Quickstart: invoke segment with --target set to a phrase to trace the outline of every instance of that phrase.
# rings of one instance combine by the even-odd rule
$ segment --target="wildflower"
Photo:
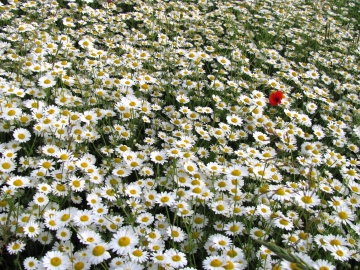
[[[159,230],[155,229],[154,229],[150,231],[149,231],[146,236],[146,239],[151,242],[155,242],[159,241],[162,236]]]
[[[229,213],[229,203],[225,202],[227,201],[222,201],[221,200],[213,202],[212,201],[211,206],[212,210],[217,214],[221,214],[226,215]]]
[[[227,121],[230,125],[239,126],[242,124],[243,120],[238,116],[234,114],[230,114],[232,115],[227,115],[226,119]]]
[[[63,227],[56,231],[56,236],[59,240],[64,241],[68,241],[72,235],[72,233],[70,229],[65,227]]]
[[[271,93],[269,98],[269,102],[272,106],[276,106],[280,104],[281,104],[281,102],[283,98],[283,93],[281,91],[278,91]]]
[[[128,185],[127,185],[125,189],[125,194],[126,194],[131,197],[136,198],[140,198],[142,193],[141,188],[139,185],[132,183]]]
[[[6,149],[5,151],[4,149],[2,153],[5,158],[11,159],[15,159],[17,156],[17,154],[15,150],[11,149]]]
[[[212,255],[214,256],[210,256],[205,259],[202,264],[204,270],[211,270],[224,269],[223,265],[224,266],[226,262],[224,257],[222,256],[216,255]]]
[[[181,242],[185,240],[186,238],[185,232],[179,227],[175,226],[169,226],[167,229],[167,233],[170,238],[175,242]]]
[[[69,177],[69,183],[70,187],[73,191],[80,192],[84,190],[85,186],[85,180],[74,175],[73,175]]]
[[[341,236],[342,235],[335,235],[329,234],[331,235],[326,235],[321,237],[321,243],[324,243],[322,247],[327,250],[332,246],[344,246],[348,245],[347,240],[346,238]]]
[[[353,212],[348,206],[344,205],[338,207],[336,207],[335,214],[335,220],[340,223],[346,223],[351,224],[354,220],[356,216]]]
[[[353,181],[354,179],[358,179],[359,177],[359,176],[358,172],[354,169],[352,168],[342,167],[341,170],[342,175],[345,179],[349,181],[349,180]]]
[[[71,259],[72,265],[72,266],[71,270],[89,270],[91,266],[91,265],[87,260],[87,259],[76,253],[75,254]]]
[[[45,227],[46,227],[51,230],[56,230],[60,228],[59,224],[60,224],[54,216],[54,215],[50,216],[46,216],[45,218],[45,222],[44,220]]]
[[[88,258],[89,258],[89,262],[94,265],[98,264],[110,258],[111,258],[111,256],[109,252],[107,251],[108,247],[108,245],[104,243],[96,243],[98,244],[93,244],[88,246],[87,250],[89,255]]]
[[[82,39],[78,42],[78,43],[81,48],[90,50],[91,49],[93,48],[93,40],[86,38]]]
[[[183,164],[183,166],[185,170],[185,171],[191,175],[195,174],[198,170],[198,168],[196,164],[194,162],[190,161],[185,161]]]
[[[312,263],[312,268],[314,268],[316,270],[334,270],[337,268],[327,261],[322,259],[319,259],[315,261],[313,265]]]
[[[247,167],[238,165],[234,165],[225,169],[227,177],[230,179],[237,179],[242,178],[248,176],[248,171]]]
[[[225,225],[223,229],[225,230],[226,235],[232,236],[233,235],[239,235],[243,234],[243,232],[244,228],[245,228],[243,223],[242,222],[238,222],[234,221],[235,222],[230,222],[226,224]]]
[[[244,260],[244,255],[245,257],[243,250],[237,247],[233,246],[232,247],[225,250],[223,254],[227,256],[233,260],[237,261],[239,262]]]
[[[259,228],[255,227],[251,229],[250,233],[250,237],[254,239],[261,239],[263,240],[268,238],[268,236],[265,231]]]
[[[48,196],[46,196],[46,194],[38,192],[39,193],[36,193],[33,197],[33,199],[34,203],[38,205],[39,206],[44,206],[48,204],[49,200]]]
[[[256,141],[256,142],[260,144],[260,146],[263,146],[269,143],[270,143],[269,137],[265,134],[261,132],[257,131],[253,133],[253,136]]]
[[[98,204],[94,206],[92,210],[93,213],[98,216],[102,216],[108,214],[109,210],[107,206],[102,204]]]
[[[112,170],[112,174],[119,177],[125,177],[130,175],[131,174],[131,170],[129,170],[127,166],[124,167],[123,165],[119,165],[117,166]]]
[[[114,188],[114,187],[110,185],[106,185],[101,189],[100,194],[101,192],[101,197],[106,199],[110,201],[115,201],[117,197],[117,193]]]
[[[48,144],[47,144],[41,148],[42,153],[43,153],[50,156],[56,156],[57,152],[58,154],[59,149],[56,145]]]
[[[128,253],[138,244],[139,240],[138,236],[129,228],[122,228],[114,235],[109,244],[109,247],[115,252],[120,255],[124,255]]]
[[[83,157],[79,159],[76,162],[76,166],[80,169],[85,170],[92,165],[94,165],[95,161],[92,160],[92,158]]]
[[[87,204],[92,207],[101,203],[101,198],[99,194],[93,193],[89,193],[91,194],[87,194],[86,201],[87,199]]]
[[[309,102],[305,105],[307,106],[305,107],[307,112],[310,114],[314,114],[316,111],[318,107],[315,103],[311,102]]]
[[[20,176],[12,176],[7,182],[7,184],[11,187],[16,189],[17,188],[22,188],[26,187],[30,185],[30,179],[26,177]]]
[[[14,130],[13,135],[15,140],[21,143],[29,141],[31,137],[31,133],[26,129],[22,128],[17,128],[19,129]]]
[[[51,160],[45,159],[40,159],[37,163],[37,167],[42,170],[47,171],[53,170],[54,168],[55,163]]]
[[[75,225],[80,227],[84,227],[91,224],[93,221],[93,215],[90,213],[93,213],[89,210],[78,210],[76,214],[74,215],[73,220]]]
[[[101,236],[96,232],[92,230],[88,229],[84,229],[80,231],[79,231],[77,235],[81,243],[86,244],[96,244],[101,242]]]
[[[52,184],[52,193],[57,196],[63,196],[67,195],[68,191],[68,186],[60,182],[56,181],[55,180]]]
[[[186,265],[187,263],[186,255],[184,253],[171,248],[171,249],[165,251],[164,257],[165,259],[165,264],[169,264],[172,267],[176,268],[180,268]]]
[[[143,213],[139,215],[138,215],[136,219],[136,222],[140,224],[145,226],[149,226],[154,221],[154,217],[149,213]]]
[[[54,86],[56,83],[56,81],[54,77],[47,75],[40,77],[38,81],[40,87],[44,88],[48,88]]]
[[[51,251],[47,252],[42,261],[45,268],[49,270],[64,270],[68,269],[71,265],[71,263],[69,257],[63,253],[59,251]]]
[[[163,240],[159,239],[158,240],[150,241],[148,245],[148,249],[156,253],[161,252],[165,249],[165,242]]]
[[[279,217],[281,218],[277,218],[273,221],[275,226],[282,229],[288,230],[292,230],[294,226],[293,222],[288,218],[284,217]]]
[[[213,234],[215,235],[211,235],[209,239],[212,243],[213,248],[220,250],[228,249],[232,244],[232,240],[229,237],[221,235],[222,234]]]
[[[298,203],[299,206],[304,208],[307,209],[311,208],[320,204],[320,200],[318,196],[313,192],[309,191],[300,191],[295,197],[295,199]]]
[[[337,246],[331,246],[328,248],[331,253],[331,255],[336,259],[334,260],[344,261],[348,261],[351,256],[350,250],[347,247],[343,246],[335,245]]]
[[[23,251],[25,248],[25,244],[24,242],[20,240],[15,240],[17,241],[11,242],[11,243],[7,245],[7,251],[11,254],[18,254],[18,253]]]
[[[153,175],[154,173],[153,169],[151,167],[147,166],[143,166],[139,172],[140,175],[143,176],[148,177]]]
[[[256,208],[257,213],[266,219],[268,219],[269,218],[271,214],[271,210],[270,207],[264,204],[259,204]]]
[[[213,175],[217,175],[221,173],[223,168],[223,166],[218,164],[219,163],[213,162],[209,162],[206,166],[207,171],[209,171],[209,173]]]
[[[182,94],[181,94],[177,96],[176,99],[179,103],[184,104],[188,103],[190,100],[186,95]]]
[[[231,184],[230,180],[226,179],[225,180],[221,179],[219,179],[214,182],[214,187],[216,191],[225,191],[231,188],[230,185]]]
[[[306,78],[314,79],[318,79],[319,77],[319,75],[317,71],[315,70],[308,70],[305,74]]]
[[[136,262],[142,263],[146,261],[147,261],[149,254],[148,256],[148,251],[146,251],[142,248],[136,248],[134,249],[133,249],[128,253],[131,259]]]
[[[119,266],[121,267],[114,268],[117,270],[142,270],[144,269],[143,266],[138,263],[132,261],[128,261],[126,262]]]
[[[33,270],[38,269],[39,264],[40,264],[39,260],[33,257],[30,257],[26,258],[23,262],[23,263],[25,270]]]
[[[10,159],[3,157],[1,158],[0,159],[0,171],[4,173],[8,173],[12,172],[15,168],[16,167],[14,162]]]
[[[153,262],[157,263],[162,264],[165,262],[165,258],[164,254],[162,250],[158,250],[153,253],[152,254],[152,258],[151,258]]]
[[[155,163],[163,165],[166,161],[167,163],[167,156],[165,151],[155,151],[150,154],[150,159]]]

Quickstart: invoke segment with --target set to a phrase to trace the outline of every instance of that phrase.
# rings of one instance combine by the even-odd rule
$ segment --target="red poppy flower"
[[[282,103],[281,102],[281,101],[283,97],[283,93],[281,91],[278,91],[271,93],[269,99],[269,101],[272,106],[276,106]]]

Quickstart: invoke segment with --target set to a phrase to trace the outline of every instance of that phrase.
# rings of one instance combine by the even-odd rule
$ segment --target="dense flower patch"
[[[278,0],[212,1],[119,0],[103,1],[7,0],[0,5],[0,140],[0,221],[2,268],[65,270],[70,269],[314,269],[350,268],[360,261],[360,225],[359,142],[360,138],[359,89],[359,41],[357,3],[350,1],[346,4],[329,1]]]

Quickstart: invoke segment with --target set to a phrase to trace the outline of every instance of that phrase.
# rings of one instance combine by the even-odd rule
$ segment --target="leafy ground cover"
[[[0,186],[1,269],[47,269],[51,270],[82,269],[278,269],[356,269],[360,259],[360,225],[359,142],[360,138],[359,79],[359,3],[354,1],[315,1],[293,0],[222,1],[110,0],[106,1],[2,0],[0,16]]]

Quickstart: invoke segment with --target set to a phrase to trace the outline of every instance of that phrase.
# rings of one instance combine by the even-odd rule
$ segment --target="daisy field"
[[[360,42],[360,3],[356,0],[243,0],[182,0],[1,0],[0,7],[0,269],[57,270],[83,269],[140,270],[295,269],[329,270],[338,269],[358,269],[360,260],[360,160],[359,156],[360,138]]]

